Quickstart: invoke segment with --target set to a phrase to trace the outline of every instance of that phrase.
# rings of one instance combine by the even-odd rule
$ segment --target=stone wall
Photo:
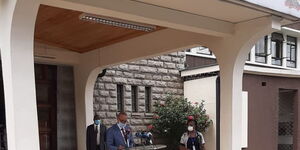
[[[129,118],[129,122],[133,128],[133,130],[140,130],[145,129],[146,125],[150,124],[153,114],[149,113],[145,113],[145,86],[151,86],[151,97],[152,105],[156,102],[163,103],[164,97],[168,94],[172,94],[178,96],[183,96],[183,82],[180,76],[180,70],[184,68],[185,56],[185,52],[177,52],[166,55],[159,56],[152,58],[138,61],[119,65],[108,68],[105,76],[97,78],[95,85],[94,96],[94,112],[100,115],[105,125],[110,126],[116,122],[117,102],[117,84],[124,84],[124,109],[128,114]],[[138,86],[138,112],[132,114],[131,97],[131,88],[132,84]]]

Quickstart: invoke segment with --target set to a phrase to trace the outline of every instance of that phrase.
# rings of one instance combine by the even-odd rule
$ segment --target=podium
[[[149,145],[145,146],[139,146],[130,148],[127,150],[158,150],[167,148],[167,146],[165,145]]]

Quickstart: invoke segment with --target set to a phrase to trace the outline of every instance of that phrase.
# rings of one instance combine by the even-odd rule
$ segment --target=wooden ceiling
[[[42,43],[74,51],[81,53],[87,52],[95,49],[103,47],[132,38],[143,35],[150,32],[146,32],[107,25],[81,20],[80,21],[79,17],[83,12],[76,11],[41,5],[38,14],[36,22],[35,33],[35,40]],[[162,29],[162,27],[157,27],[155,31]]]

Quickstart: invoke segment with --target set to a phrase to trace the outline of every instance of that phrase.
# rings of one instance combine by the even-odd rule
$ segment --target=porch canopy
[[[93,113],[93,90],[96,77],[103,68],[123,63],[160,55],[202,45],[210,48],[216,56],[220,66],[221,82],[221,124],[220,142],[221,150],[238,150],[242,149],[241,118],[241,100],[243,66],[247,55],[251,48],[258,39],[276,30],[280,30],[281,26],[296,21],[298,16],[287,11],[270,9],[274,4],[263,3],[258,5],[253,5],[258,1],[210,0],[74,0],[2,0],[0,4],[1,8],[0,32],[1,54],[4,82],[8,144],[10,150],[39,150],[38,127],[35,92],[34,69],[34,62],[39,62],[51,64],[64,64],[73,65],[75,69],[76,113],[78,150],[85,150],[85,128],[92,119]],[[57,50],[40,50],[34,49],[34,42],[37,42],[59,47]],[[291,7],[283,3],[276,3],[287,10],[295,12],[296,7]]]

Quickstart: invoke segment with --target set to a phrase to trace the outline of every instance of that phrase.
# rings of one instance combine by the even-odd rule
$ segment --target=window
[[[119,84],[117,86],[117,108],[118,112],[123,112],[124,110],[124,86]]]
[[[267,61],[267,55],[268,57],[267,49],[268,37],[266,36],[262,38],[255,44],[255,61],[261,63],[266,63]]]
[[[193,48],[189,51],[194,53],[197,54],[208,55],[212,55],[212,51],[209,50],[209,48],[201,46],[202,47],[199,47]]]
[[[297,48],[297,38],[293,37],[287,36],[287,67],[296,68],[296,60],[297,62],[296,58],[297,50],[296,52]]]
[[[138,95],[137,92],[138,94],[138,90],[137,86],[132,86],[131,89],[132,104],[132,112],[138,112]]]
[[[145,87],[145,110],[147,113],[151,112],[151,87]]]
[[[281,66],[282,64],[282,51],[283,43],[284,39],[282,34],[276,33],[272,33],[271,44],[272,60],[272,64],[275,65]]]

